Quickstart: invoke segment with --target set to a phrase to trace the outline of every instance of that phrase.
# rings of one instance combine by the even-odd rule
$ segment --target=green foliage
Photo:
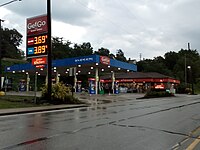
[[[168,69],[164,61],[164,57],[163,59],[160,55],[159,57],[155,57],[152,61],[151,59],[147,59],[143,61],[141,61],[137,63],[138,67],[138,71],[143,72],[156,72],[167,75],[172,76],[172,74],[171,70]]]
[[[62,38],[54,37],[52,41],[52,51],[53,59],[59,59],[70,58],[74,57],[85,56],[93,54],[93,49],[90,43],[89,42],[85,42],[85,43],[78,45],[80,44],[74,44],[74,46],[69,46],[73,43],[69,42],[71,41],[63,42]]]
[[[15,29],[11,29],[5,28],[4,30],[3,28],[2,44],[2,57],[14,58],[21,59],[24,54],[23,51],[21,51],[20,49],[16,48],[21,45],[22,41],[22,36],[23,38],[22,34],[21,34]]]
[[[103,48],[103,47],[99,49],[98,50],[98,51],[93,52],[98,55],[107,56],[109,57],[110,53],[109,49]]]
[[[171,51],[166,53],[163,58],[160,56],[153,59],[148,59],[140,61],[137,63],[138,67],[138,71],[147,72],[158,72],[169,76],[174,77],[178,79],[182,82],[185,82],[185,68],[186,70],[185,66],[191,66],[192,77],[195,84],[197,78],[200,76],[200,66],[199,68],[200,59],[199,52],[198,54],[197,50],[185,50],[181,49],[177,54],[177,52],[173,52]],[[186,73],[189,74],[188,69],[187,71]]]
[[[72,48],[70,47],[71,43],[70,41],[64,42],[63,43],[62,38],[54,37],[52,40],[52,51],[53,59],[62,59],[71,57]]]
[[[144,97],[147,98],[154,98],[161,97],[165,97],[174,96],[170,93],[165,91],[150,91],[146,93]]]
[[[89,55],[93,54],[93,48],[89,42],[86,42],[85,44],[85,41],[82,45],[74,44],[74,49],[73,50],[72,57],[86,56]]]
[[[52,97],[51,102],[55,104],[71,103],[82,103],[79,100],[73,97],[72,97],[70,88],[65,86],[63,83],[56,83],[58,84],[53,84],[52,86],[51,99]],[[47,87],[46,84],[43,88],[42,86],[42,95],[41,99],[47,99],[48,95]]]
[[[14,108],[33,107],[38,106],[37,104],[33,103],[34,97],[30,96],[23,96],[19,95],[21,96],[13,95],[3,95],[5,96],[0,96],[0,109]]]
[[[120,61],[127,62],[127,60],[125,56],[124,57],[124,52],[120,49],[118,49],[116,55],[116,57],[115,58]]]

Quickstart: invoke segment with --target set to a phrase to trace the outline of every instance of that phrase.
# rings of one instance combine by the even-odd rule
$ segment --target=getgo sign
[[[46,33],[48,31],[47,20],[47,15],[43,15],[39,16],[30,18],[27,19],[27,36],[29,35],[33,35],[42,33]]]

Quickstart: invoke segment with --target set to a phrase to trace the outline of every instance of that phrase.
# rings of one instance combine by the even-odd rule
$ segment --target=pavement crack
[[[133,119],[146,116],[158,113],[167,111],[180,108],[192,105],[199,104],[200,102],[195,102],[187,104],[186,104],[172,107],[168,108],[155,111],[143,114],[135,116],[132,116],[125,119],[121,119],[116,121],[117,122],[121,122],[126,120]]]
[[[192,134],[187,134],[179,132],[172,131],[163,129],[158,129],[150,127],[136,125],[132,125],[120,124],[114,123],[110,125],[112,125],[121,127],[130,128],[134,128],[145,129],[157,131],[169,134],[183,136],[188,138],[199,139],[200,139],[198,136],[190,135]]]

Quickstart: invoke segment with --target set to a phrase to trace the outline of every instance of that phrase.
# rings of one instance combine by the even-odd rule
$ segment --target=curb
[[[26,114],[35,112],[39,112],[50,111],[54,110],[69,109],[75,108],[88,107],[88,105],[67,105],[65,106],[59,105],[57,106],[51,106],[37,107],[21,108],[8,109],[4,109],[0,110],[0,116],[12,115],[17,114]]]

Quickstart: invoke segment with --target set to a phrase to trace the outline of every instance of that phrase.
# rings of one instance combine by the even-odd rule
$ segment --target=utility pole
[[[51,101],[51,97],[52,85],[52,51],[51,36],[51,0],[47,0],[47,16],[48,32],[48,92],[47,90],[48,94],[48,100]]]
[[[142,58],[142,53],[140,53],[140,62]]]
[[[185,85],[187,85],[187,62],[186,53],[185,56]],[[188,50],[190,50],[190,44],[189,42],[187,46]]]
[[[190,43],[188,43],[188,50],[190,50]]]
[[[187,62],[186,57],[186,53],[185,55],[185,86],[187,86],[187,63],[186,65]]]
[[[1,81],[2,73],[2,61],[1,63],[2,55],[2,37],[3,33],[2,35],[3,32],[2,31],[1,22],[4,22],[4,20],[0,19],[0,91],[2,89],[1,84],[2,79]]]

